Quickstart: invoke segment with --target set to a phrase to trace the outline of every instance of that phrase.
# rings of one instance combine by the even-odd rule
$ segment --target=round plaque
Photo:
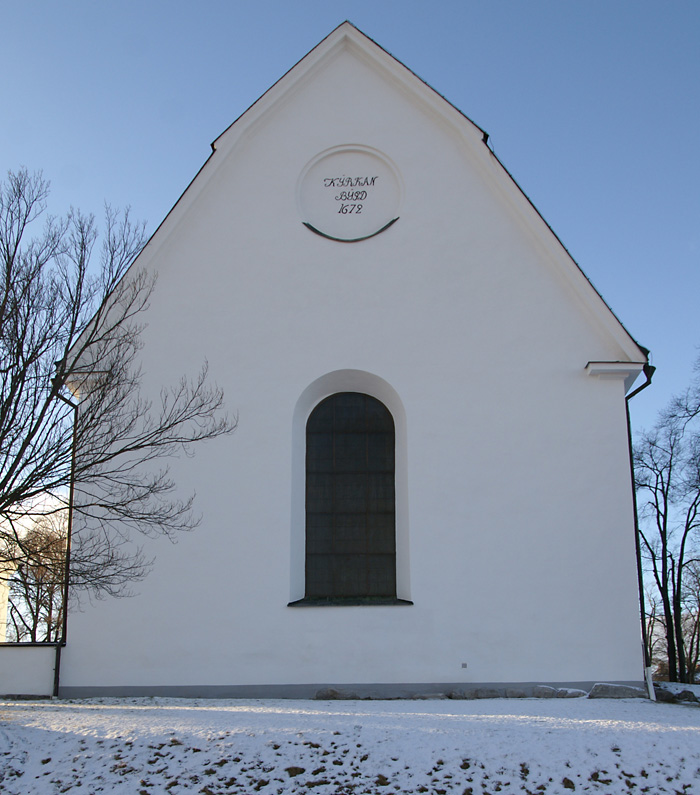
[[[398,218],[402,195],[402,184],[398,170],[385,155],[371,148],[359,145],[344,145],[325,151],[313,159],[301,173],[297,187],[297,199],[302,221],[311,231],[330,239],[342,242],[355,242],[369,238],[389,228]]]

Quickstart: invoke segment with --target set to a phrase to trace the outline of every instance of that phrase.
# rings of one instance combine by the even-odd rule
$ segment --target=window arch
[[[366,602],[396,601],[395,440],[395,427],[392,415],[381,401],[364,393],[341,392],[329,396],[315,407],[306,424],[306,519],[305,600],[360,603]]]

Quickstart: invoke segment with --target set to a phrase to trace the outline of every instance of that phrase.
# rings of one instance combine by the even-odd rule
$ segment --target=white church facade
[[[587,687],[595,682],[640,683],[644,677],[626,399],[647,361],[647,351],[636,344],[490,149],[483,131],[353,25],[344,22],[297,64],[215,141],[211,156],[141,253],[136,266],[159,275],[143,334],[142,368],[153,395],[184,372],[195,373],[204,359],[238,421],[237,431],[174,463],[173,476],[185,491],[196,491],[202,524],[173,545],[163,539],[144,541],[155,566],[131,599],[106,599],[72,612],[60,663],[59,695],[314,696],[328,687],[360,696],[390,696],[549,685]]]

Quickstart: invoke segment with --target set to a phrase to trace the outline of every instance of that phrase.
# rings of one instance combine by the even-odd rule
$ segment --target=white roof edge
[[[418,75],[350,22],[346,20],[337,27],[286,72],[215,139],[211,144],[213,151],[228,150],[243,135],[245,131],[272,107],[280,97],[287,94],[291,86],[313,73],[318,65],[347,45],[380,66],[396,80],[415,94],[418,87],[423,92],[422,99],[436,112],[452,123],[463,136],[465,121],[475,132],[475,141],[479,142],[487,136],[486,132]],[[224,141],[228,136],[232,139],[230,143]]]
[[[646,362],[621,362],[597,361],[587,363],[585,370],[588,375],[606,379],[624,379],[625,393],[629,391],[636,380],[644,368]]]
[[[562,264],[574,288],[583,302],[597,319],[612,335],[632,362],[641,359],[648,360],[648,350],[639,344],[630,333],[572,255],[529,197],[491,148],[486,147],[493,161],[497,164],[502,186],[512,205],[517,206],[523,218],[528,215],[544,227],[547,232],[540,239],[549,253]]]

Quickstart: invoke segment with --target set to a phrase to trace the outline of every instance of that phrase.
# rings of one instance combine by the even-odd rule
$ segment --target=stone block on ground
[[[654,683],[654,688],[657,701],[663,703],[676,703],[676,699],[674,694],[665,688],[661,685]]]
[[[588,695],[588,698],[647,698],[647,693],[645,689],[637,687],[623,685],[603,683],[596,683]]]
[[[355,693],[348,691],[339,690],[334,688],[324,688],[317,691],[313,698],[316,700],[356,700],[360,697]]]
[[[552,698],[556,696],[556,689],[552,687],[544,685],[538,685],[533,688],[533,696],[536,698]]]
[[[556,698],[579,698],[588,696],[588,692],[584,690],[576,688],[557,688],[555,695]]]
[[[478,688],[473,691],[473,698],[482,699],[503,698],[503,692],[497,689],[493,688]]]

